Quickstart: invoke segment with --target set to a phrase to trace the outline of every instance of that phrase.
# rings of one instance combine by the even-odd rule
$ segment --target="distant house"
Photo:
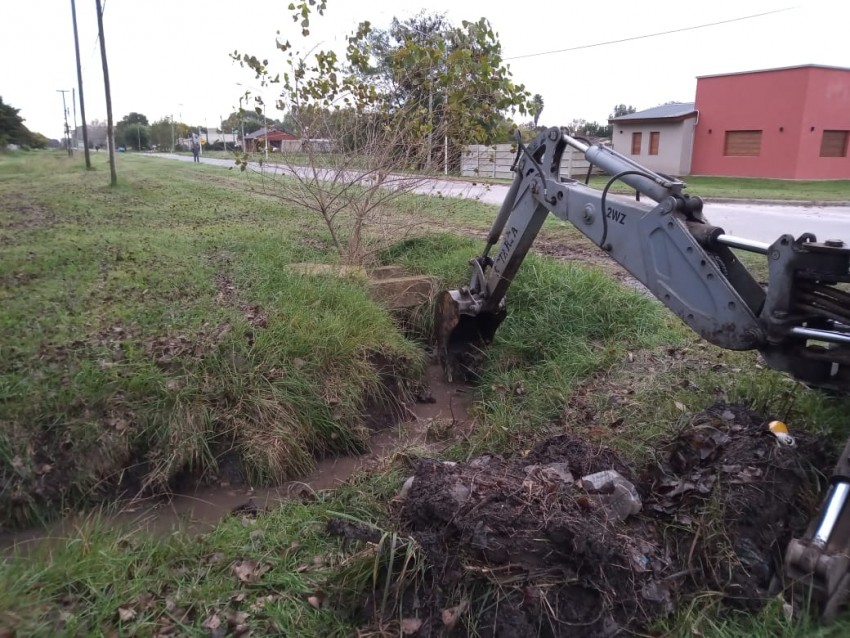
[[[850,69],[810,64],[800,66],[697,77],[696,104],[700,119],[695,131],[692,167],[692,174],[803,179],[850,179],[850,157],[847,152],[850,133]]]
[[[300,142],[297,137],[287,132],[274,128],[269,128],[267,133],[265,127],[254,132],[245,135],[245,150],[248,152],[255,152],[263,148],[266,138],[271,151],[280,151],[283,143],[286,146],[293,146],[285,142]]]
[[[675,175],[685,175],[691,172],[691,157],[694,128],[698,120],[698,113],[693,102],[687,103],[671,103],[626,115],[609,119],[609,123],[613,125],[612,142],[614,150],[624,155],[632,157],[641,164],[660,173]]]
[[[214,128],[208,128],[206,133],[201,133],[201,138],[205,144],[213,144],[220,143],[228,145],[230,148],[239,143],[238,134],[234,132],[229,133],[225,133],[218,129]]]
[[[90,125],[87,126],[86,133],[90,147],[98,146],[102,148],[106,148],[107,134],[107,127],[104,125]],[[73,134],[73,138],[75,147],[81,149],[83,148],[83,131],[81,126],[76,128]]]

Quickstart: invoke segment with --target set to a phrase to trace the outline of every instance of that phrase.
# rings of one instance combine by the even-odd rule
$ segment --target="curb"
[[[850,201],[838,200],[786,200],[764,199],[729,198],[717,197],[701,197],[707,203],[730,204],[762,205],[781,206],[812,207],[850,207]]]

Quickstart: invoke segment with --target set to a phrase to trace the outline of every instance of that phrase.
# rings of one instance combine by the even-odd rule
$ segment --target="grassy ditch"
[[[0,527],[27,525],[57,512],[121,494],[162,492],[181,474],[214,480],[221,456],[235,453],[251,483],[273,482],[306,471],[315,457],[358,449],[368,436],[364,413],[397,401],[385,384],[386,378],[415,378],[422,363],[420,351],[397,331],[390,316],[369,299],[361,282],[292,274],[286,264],[307,260],[334,262],[318,232],[305,241],[309,219],[208,179],[216,168],[195,170],[145,159],[122,158],[122,186],[114,192],[103,186],[103,172],[89,173],[53,154],[4,158],[0,166],[0,244],[3,254],[2,328],[0,466]]]
[[[672,439],[702,421],[701,411],[719,401],[747,406],[767,418],[781,418],[808,444],[824,438],[834,448],[846,433],[847,401],[808,390],[762,367],[754,353],[729,353],[699,341],[656,302],[621,285],[602,268],[531,255],[508,293],[509,316],[483,358],[472,411],[476,427],[454,436],[454,444],[435,461],[433,450],[406,449],[344,486],[262,514],[235,513],[210,533],[194,539],[179,532],[157,539],[115,528],[95,518],[53,545],[0,563],[0,629],[33,636],[62,634],[383,636],[388,635],[484,635],[515,602],[546,611],[552,595],[581,581],[544,563],[524,572],[471,558],[487,531],[456,539],[415,528],[416,513],[398,491],[409,475],[486,478],[490,495],[446,524],[498,525],[511,514],[527,524],[517,542],[544,537],[549,519],[533,519],[526,504],[553,514],[584,502],[523,483],[516,493],[506,481],[528,462],[543,463],[566,449],[551,442],[580,440],[569,461],[656,471]],[[358,282],[294,277],[285,270],[289,261],[333,261],[320,229],[304,217],[233,189],[230,175],[218,169],[122,157],[126,185],[115,196],[64,164],[0,164],[0,194],[10,193],[59,224],[4,231],[2,249],[40,256],[67,236],[96,254],[91,264],[68,257],[33,278],[12,276],[21,291],[64,273],[66,278],[15,307],[17,343],[31,346],[15,354],[18,367],[4,373],[4,389],[31,383],[40,404],[5,391],[4,402],[23,415],[44,403],[80,373],[41,355],[41,340],[61,347],[86,371],[103,369],[110,387],[133,399],[131,417],[164,429],[163,414],[174,414],[174,394],[192,387],[190,407],[204,405],[212,451],[220,439],[215,426],[249,416],[264,449],[249,464],[263,468],[262,455],[282,444],[292,449],[308,436],[302,459],[358,445],[363,424],[355,418],[383,387],[380,375],[392,361],[396,376],[413,377],[422,355],[366,297]],[[754,612],[731,610],[713,584],[697,575],[679,599],[675,613],[634,629],[645,634],[680,636],[842,636],[850,630],[847,619],[828,627],[785,617],[779,598]],[[442,285],[457,286],[468,277],[467,259],[480,250],[480,241],[458,234],[426,234],[398,243],[381,258],[436,277]],[[712,497],[695,509],[697,536],[674,537],[713,546],[725,552],[723,499]],[[573,566],[606,577],[620,555],[582,558]],[[466,542],[452,573],[431,552],[444,541],[452,545]],[[73,312],[55,310],[30,338],[37,303],[65,308],[84,292]],[[641,515],[636,529],[678,534],[682,525]],[[575,625],[540,624],[534,632],[498,635],[576,636]],[[85,434],[68,411],[40,430]],[[129,260],[134,270],[115,278],[125,286],[104,299],[99,292]],[[488,211],[464,204],[458,227],[468,228]],[[605,520],[578,518],[583,533],[609,533]],[[254,418],[257,395],[276,411],[263,423]],[[70,268],[95,282],[67,292]],[[119,261],[97,237],[108,230],[124,256]],[[185,447],[187,430],[156,429],[183,437],[151,451]],[[18,183],[27,171],[36,185],[28,201]],[[636,527],[614,529],[617,544],[630,540]],[[93,407],[114,394],[90,392],[83,395]],[[753,440],[765,446],[760,420],[753,418]],[[107,331],[105,344],[73,345]],[[416,327],[427,335],[431,316],[424,310]],[[8,476],[20,481],[20,464],[7,463]],[[104,439],[83,439],[90,449],[104,449]],[[25,271],[24,257],[3,275]],[[180,296],[173,298],[172,276],[178,277]],[[674,559],[689,566],[688,550]],[[198,340],[212,352],[195,354]],[[3,213],[19,224],[21,211]],[[437,492],[420,481],[419,493]],[[806,493],[809,506],[821,495]]]

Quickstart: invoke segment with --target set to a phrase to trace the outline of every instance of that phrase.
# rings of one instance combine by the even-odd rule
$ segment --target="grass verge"
[[[83,527],[58,550],[0,563],[0,620],[21,635],[117,633],[206,635],[217,630],[309,636],[353,634],[364,625],[395,636],[412,626],[400,601],[401,582],[428,578],[415,545],[396,529],[389,504],[409,470],[401,462],[311,503],[289,503],[260,519],[233,517],[199,540],[178,533],[158,540],[108,529],[108,522]],[[612,445],[635,461],[651,459],[659,441],[677,430],[690,414],[719,398],[742,402],[785,419],[793,429],[811,429],[839,440],[848,403],[824,398],[760,367],[756,355],[727,353],[697,341],[658,304],[621,286],[600,271],[530,256],[509,294],[510,315],[484,360],[475,408],[477,429],[446,456],[464,460],[481,453],[521,454],[542,436],[566,431]],[[158,374],[191,351],[191,368],[181,364],[179,383],[196,384],[195,376],[223,378],[228,383],[202,395],[204,403],[224,392],[234,392],[233,410],[243,409],[259,383],[281,380],[294,415],[329,410],[333,425],[346,415],[332,410],[365,392],[327,374],[341,352],[358,364],[330,372],[364,374],[363,359],[345,347],[382,331],[382,312],[350,318],[367,303],[354,282],[291,280],[280,252],[330,261],[319,231],[295,213],[281,212],[218,183],[208,186],[206,168],[168,168],[173,198],[190,191],[214,211],[183,205],[193,215],[190,224],[171,212],[149,223],[158,231],[143,234],[157,260],[168,254],[187,274],[181,290],[190,290],[196,271],[201,273],[203,307],[167,298],[156,306],[124,305],[135,285],[122,289],[119,301],[90,300],[98,315],[113,304],[152,330],[129,331],[131,344],[115,360],[111,342],[101,352],[118,368],[138,356]],[[758,617],[719,610],[713,592],[703,592],[658,630],[659,635],[737,636],[742,635],[845,635],[847,621],[826,629],[785,619],[781,607],[770,606]],[[468,277],[467,259],[480,250],[480,243],[454,234],[403,241],[383,258],[438,277],[443,284],[456,286]],[[378,534],[369,544],[350,544],[327,536],[324,523],[340,515],[377,526]],[[217,312],[231,329],[214,343],[214,355],[197,357],[187,344],[206,332],[190,329],[203,316],[211,335],[218,336]],[[154,191],[163,190],[159,165],[124,159]],[[402,339],[379,353],[415,365],[415,351]],[[461,583],[452,602],[482,595],[498,606],[499,586],[465,592]],[[148,208],[136,184],[129,188],[141,219],[158,211],[171,197]],[[263,449],[298,438],[284,418],[286,429],[261,440]],[[70,345],[77,329],[72,313],[58,324]],[[163,312],[179,331],[162,337],[156,320]],[[98,228],[64,222],[80,242]],[[30,377],[45,365],[29,350]],[[130,380],[137,382],[148,368],[131,368]],[[82,324],[112,327],[112,317],[98,324],[89,316]],[[182,240],[169,254],[160,242]],[[81,195],[76,207],[97,210]],[[421,317],[421,331],[428,333],[428,312]],[[157,344],[145,358],[145,338]],[[37,169],[21,165],[15,178]],[[55,270],[67,271],[75,262],[61,262]],[[251,372],[257,368],[267,371],[261,382]],[[57,215],[37,198],[32,205]],[[330,398],[317,388],[339,388]],[[314,394],[294,392],[303,382]],[[8,186],[0,165],[0,190]],[[284,326],[274,339],[272,323]],[[115,227],[115,221],[102,218],[102,226]],[[336,442],[334,429],[323,440]],[[359,326],[350,334],[342,324]]]
[[[122,186],[110,192],[100,171],[88,172],[54,154],[6,157],[0,163],[0,249],[2,253],[2,361],[0,365],[0,527],[20,526],[47,518],[60,509],[72,508],[122,493],[161,492],[181,473],[214,480],[222,455],[236,454],[251,482],[278,481],[311,468],[313,457],[361,448],[368,435],[363,418],[366,410],[396,401],[384,383],[388,377],[415,378],[423,362],[419,349],[400,335],[389,314],[371,301],[360,281],[296,275],[286,265],[300,261],[335,261],[308,218],[220,183],[206,167],[185,168],[143,158],[121,157]]]

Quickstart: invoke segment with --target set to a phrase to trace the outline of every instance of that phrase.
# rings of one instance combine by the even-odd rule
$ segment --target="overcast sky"
[[[455,23],[487,17],[497,32],[516,81],[544,97],[543,125],[564,125],[574,118],[604,121],[615,104],[624,103],[643,109],[669,101],[693,101],[697,76],[811,63],[850,67],[850,41],[847,36],[850,4],[844,0],[727,0],[700,2],[684,0],[613,0],[605,2],[474,0],[368,0],[328,0],[328,12],[314,24],[314,40],[326,47],[338,46],[359,20],[370,20],[376,27],[386,26],[394,16],[408,18],[423,9],[444,13]],[[295,43],[301,36],[287,15],[288,0],[105,0],[104,18],[115,121],[132,111],[144,113],[151,121],[170,115],[189,123],[215,125],[237,106],[242,89],[236,83],[252,84],[253,74],[233,63],[227,55],[236,49],[283,62],[273,46],[278,28]],[[70,0],[2,0],[0,94],[5,102],[19,108],[30,129],[58,139],[62,130],[62,96],[57,90],[77,87]],[[76,0],[87,119],[106,119],[94,0]],[[588,45],[720,22],[728,23],[593,47]],[[587,47],[531,57],[510,58],[577,47]],[[739,18],[788,9],[748,19]]]

